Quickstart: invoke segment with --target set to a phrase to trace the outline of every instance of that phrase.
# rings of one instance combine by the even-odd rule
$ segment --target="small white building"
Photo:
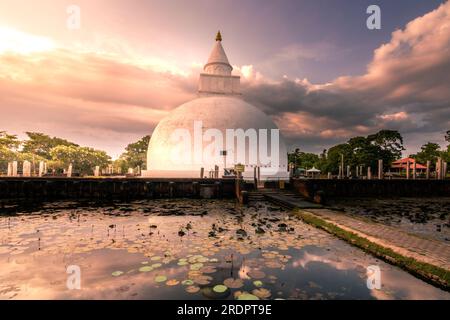
[[[240,77],[232,74],[233,68],[229,62],[222,45],[222,38],[219,31],[216,37],[216,41],[207,63],[204,67],[204,72],[200,74],[198,89],[198,98],[181,105],[159,122],[152,135],[149,145],[147,157],[147,170],[141,172],[143,177],[188,178],[199,178],[202,167],[205,176],[218,165],[220,178],[224,174],[224,168],[232,168],[238,164],[244,165],[243,178],[248,179],[254,179],[255,167],[259,167],[261,180],[274,179],[289,179],[286,145],[274,122],[259,109],[243,100],[240,93]]]

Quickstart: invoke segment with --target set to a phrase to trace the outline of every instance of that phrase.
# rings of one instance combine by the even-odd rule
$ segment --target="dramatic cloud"
[[[406,136],[408,145],[415,148],[429,140],[442,140],[444,131],[450,128],[450,2],[408,23],[403,29],[393,32],[390,41],[376,49],[364,75],[341,77],[327,84],[312,84],[306,79],[284,79],[277,81],[264,77],[253,65],[235,66],[235,73],[241,75],[243,98],[254,104],[274,118],[291,145],[316,152],[355,135],[366,135],[383,128],[398,129]],[[70,139],[80,143],[104,149],[117,156],[126,144],[151,132],[160,119],[176,106],[195,97],[200,63],[182,73],[165,67],[171,64],[163,61],[151,64],[139,59],[126,59],[122,56],[91,51],[68,50],[57,46],[49,39],[30,36],[1,28],[0,39],[14,36],[18,44],[0,47],[0,128],[15,133],[27,131],[40,131]],[[294,62],[300,59],[320,60],[327,56],[325,52],[334,50],[332,46],[321,44],[314,48],[295,46],[284,47],[272,59],[275,64]]]
[[[161,118],[173,107],[194,97],[193,79],[187,77],[166,72],[157,72],[145,66],[134,65],[109,57],[88,53],[75,53],[64,50],[53,50],[31,55],[6,53],[0,56],[0,108],[2,115],[0,122],[2,129],[17,133],[25,131],[40,131],[73,139],[78,142],[112,150],[120,150],[129,142],[151,132]]]
[[[450,1],[435,10],[408,23],[404,29],[393,32],[391,41],[375,50],[373,60],[368,66],[367,74],[356,77],[342,77],[326,85],[312,85],[306,80],[293,80],[285,79],[281,82],[245,83],[245,97],[274,117],[286,136],[297,145],[309,147],[318,150],[324,142],[328,145],[335,141],[342,141],[354,135],[363,134],[383,128],[400,129],[404,134],[424,132],[432,134],[433,138],[450,128]],[[419,144],[425,142],[426,138],[411,143]]]

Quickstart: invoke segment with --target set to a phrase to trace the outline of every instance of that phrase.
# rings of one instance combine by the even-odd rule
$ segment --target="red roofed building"
[[[398,160],[394,161],[391,165],[391,168],[396,170],[400,172],[403,170],[406,170],[407,168],[408,161],[409,161],[410,169],[412,169],[414,168],[414,164],[416,161],[415,159],[411,158],[405,158]],[[427,167],[421,164],[417,163],[416,164],[416,170],[420,171],[428,169],[427,168]]]

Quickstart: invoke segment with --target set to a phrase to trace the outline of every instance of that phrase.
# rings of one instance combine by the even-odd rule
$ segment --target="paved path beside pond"
[[[354,233],[369,240],[370,241],[390,249],[404,256],[413,258],[417,260],[441,267],[450,271],[450,244],[435,240],[421,237],[407,232],[399,228],[348,215],[343,212],[327,209],[307,201],[300,196],[287,191],[271,190],[260,190],[267,200],[283,205],[292,209],[296,208],[319,216],[323,219],[336,225],[341,228]]]
[[[389,248],[405,256],[415,258],[416,260],[426,262],[446,269],[450,271],[450,245],[436,240],[423,238],[406,232],[398,228],[349,216],[343,213],[327,209],[307,209],[306,211],[317,215],[341,228],[355,233],[368,239],[373,242]]]

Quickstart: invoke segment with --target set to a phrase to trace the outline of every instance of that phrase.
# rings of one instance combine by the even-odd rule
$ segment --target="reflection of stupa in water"
[[[205,173],[219,166],[219,178],[224,174],[224,168],[233,168],[235,164],[244,164],[243,178],[253,178],[255,165],[260,168],[261,179],[284,179],[288,177],[287,158],[286,148],[282,137],[275,137],[271,135],[271,129],[278,134],[278,129],[274,122],[260,110],[240,98],[240,77],[232,75],[232,69],[221,43],[222,39],[218,32],[214,47],[200,77],[198,89],[199,97],[180,106],[159,122],[152,135],[147,154],[147,170],[142,173],[146,177],[163,177],[194,178],[200,177],[200,169],[204,168]],[[184,149],[180,149],[180,145],[173,136],[176,129],[183,129],[191,134],[192,140],[184,143]],[[219,143],[220,147],[212,147],[212,139],[206,139],[209,129],[217,129],[224,139]],[[239,142],[239,138],[227,136],[228,129],[244,129],[240,132],[245,134],[244,139]],[[267,132],[267,139],[261,139],[260,132]],[[203,136],[199,144],[198,135],[199,129]],[[238,152],[245,148],[245,156]],[[266,160],[271,157],[271,161]]]

